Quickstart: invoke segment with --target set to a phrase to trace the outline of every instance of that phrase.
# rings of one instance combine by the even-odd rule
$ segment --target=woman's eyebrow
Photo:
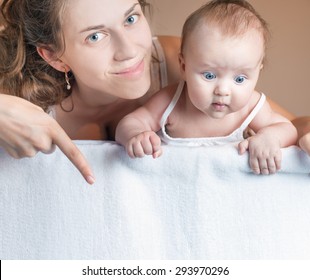
[[[134,5],[133,3],[133,6],[125,12],[124,16],[126,17],[127,16],[134,10],[137,5],[141,5],[139,3],[135,3]]]
[[[94,26],[90,26],[80,31],[79,33],[81,33],[93,30],[103,29],[106,26],[102,25],[96,25]],[[131,7],[124,13],[124,17],[128,16],[135,8],[137,5],[141,5],[138,3],[136,3]]]
[[[79,32],[80,33],[81,33],[93,30],[103,29],[105,26],[103,25],[98,25],[94,26],[91,26],[84,29]]]

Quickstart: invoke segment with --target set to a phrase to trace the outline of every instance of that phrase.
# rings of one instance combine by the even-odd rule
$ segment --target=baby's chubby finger
[[[260,172],[261,174],[265,175],[269,175],[270,173],[270,171],[267,160],[265,159],[261,159],[263,160],[259,160]]]
[[[243,154],[248,150],[249,146],[249,141],[246,139],[242,141],[238,144],[238,151],[241,156]]]
[[[154,159],[155,159],[161,156],[162,154],[162,150],[160,147],[160,150],[155,151],[152,156]]]
[[[151,138],[149,138],[153,148],[153,152],[152,154],[153,158],[157,158],[162,155],[161,139],[160,138],[156,133],[154,133],[149,137]]]
[[[151,141],[151,137],[143,137],[141,140],[141,145],[143,149],[144,154],[147,155],[152,155],[153,153],[153,145]]]
[[[260,166],[259,160],[255,157],[250,157],[249,163],[251,168],[255,175],[256,173],[257,175],[260,174],[261,171]]]

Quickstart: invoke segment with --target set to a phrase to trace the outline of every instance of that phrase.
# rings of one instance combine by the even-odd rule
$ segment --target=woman
[[[0,145],[13,157],[33,156],[39,151],[50,153],[56,144],[76,166],[89,183],[94,183],[94,177],[85,159],[70,139],[113,139],[116,125],[123,116],[145,102],[148,96],[166,84],[162,75],[161,84],[157,86],[160,75],[156,75],[156,67],[161,68],[161,59],[153,58],[151,63],[152,40],[148,24],[141,10],[148,4],[143,0],[93,0],[89,1],[77,0],[27,0],[23,1],[13,0],[4,0],[0,6],[4,18],[1,22],[2,29],[0,38],[1,60],[0,88],[5,95],[0,95]],[[178,38],[160,38],[167,64],[167,82],[172,83],[178,79],[177,58],[179,47]],[[298,125],[305,128],[308,120],[302,118]],[[153,49],[153,57],[161,51]],[[294,117],[283,110],[286,117]],[[41,108],[47,109],[48,115]]]

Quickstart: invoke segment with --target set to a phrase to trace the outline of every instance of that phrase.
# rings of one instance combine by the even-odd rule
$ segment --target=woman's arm
[[[285,117],[290,120],[296,119],[295,118],[296,116],[282,107],[278,104],[274,102],[274,101],[267,97],[267,100],[273,111]]]
[[[55,149],[56,144],[78,169],[88,183],[92,184],[94,181],[92,172],[86,160],[79,150],[55,120],[47,114],[39,107],[19,97],[2,94],[0,94],[0,147],[3,147],[13,158],[31,157],[40,151],[44,153],[52,153]]]
[[[297,117],[280,106],[276,103],[269,99],[270,100],[268,100],[273,110],[291,120],[291,121],[296,128],[298,133],[298,138],[297,143],[300,147],[302,149],[310,156],[310,116],[307,116]]]

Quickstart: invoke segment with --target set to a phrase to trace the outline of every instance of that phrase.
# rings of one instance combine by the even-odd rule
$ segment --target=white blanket
[[[17,160],[11,158],[0,150],[0,259],[310,259],[310,158],[297,147],[283,149],[282,170],[277,174],[268,176],[254,175],[249,168],[247,155],[239,156],[234,145],[192,148],[164,146],[164,155],[157,159],[146,157],[142,159],[129,159],[123,148],[112,142],[83,141],[77,143],[93,168],[97,181],[93,186],[88,186],[78,172],[64,155],[58,150],[52,155],[37,154],[36,158]]]

